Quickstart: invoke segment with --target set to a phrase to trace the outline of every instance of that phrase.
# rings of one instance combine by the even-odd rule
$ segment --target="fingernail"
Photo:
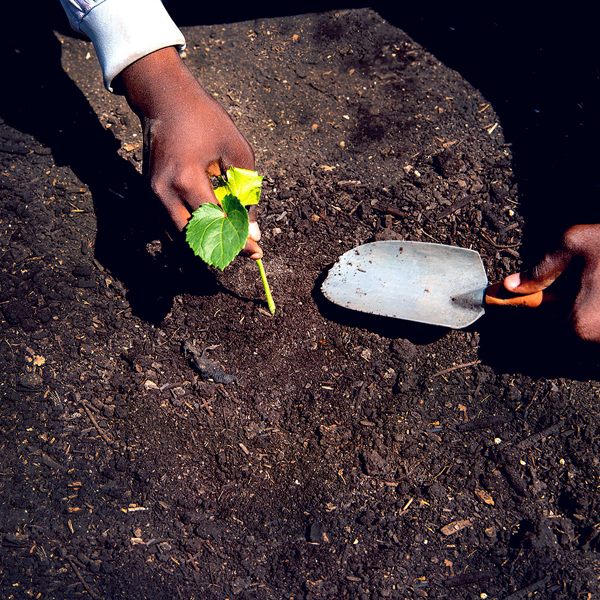
[[[521,282],[521,273],[516,273],[508,276],[504,279],[504,285],[506,289],[510,291],[514,290],[520,286]]]

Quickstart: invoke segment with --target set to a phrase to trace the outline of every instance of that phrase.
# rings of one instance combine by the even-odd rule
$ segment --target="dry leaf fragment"
[[[490,538],[492,538],[496,535],[497,531],[496,527],[489,527],[484,530],[486,535]]]
[[[450,523],[440,529],[442,533],[447,536],[451,535],[467,527],[471,526],[470,520],[466,519],[465,520],[461,520]]]
[[[130,152],[140,147],[141,145],[141,143],[137,142],[139,143],[129,143],[124,145],[123,148],[126,152]]]
[[[474,490],[475,497],[476,496],[482,503],[493,506],[494,505],[494,501],[492,496],[486,491],[478,488]]]

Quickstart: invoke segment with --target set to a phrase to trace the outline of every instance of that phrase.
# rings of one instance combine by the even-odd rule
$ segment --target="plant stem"
[[[256,261],[259,268],[260,273],[263,284],[266,297],[269,309],[272,315],[276,314],[275,313],[275,305],[271,293],[269,285],[267,280],[266,275],[261,259],[257,259]]]

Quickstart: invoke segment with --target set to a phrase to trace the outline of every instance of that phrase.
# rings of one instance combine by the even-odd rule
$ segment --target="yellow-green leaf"
[[[254,171],[234,167],[230,167],[227,171],[225,176],[218,177],[219,185],[215,190],[215,194],[220,201],[226,196],[230,194],[236,196],[240,201],[243,206],[250,206],[259,203],[261,188],[263,177]]]

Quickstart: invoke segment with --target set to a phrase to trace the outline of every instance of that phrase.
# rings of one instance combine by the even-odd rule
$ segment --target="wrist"
[[[174,98],[178,96],[178,91],[196,81],[183,62],[176,48],[171,46],[151,53],[137,60],[121,72],[119,82],[131,108],[141,118],[155,118],[159,116],[162,107],[172,103]]]

